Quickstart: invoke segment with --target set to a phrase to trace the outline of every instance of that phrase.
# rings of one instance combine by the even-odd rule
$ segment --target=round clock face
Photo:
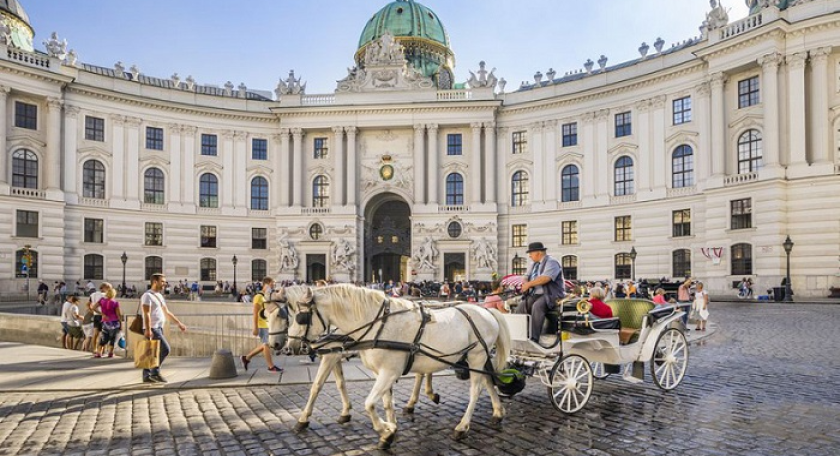
[[[381,176],[383,180],[388,181],[392,179],[394,175],[394,169],[392,165],[383,165],[380,169],[380,176]]]

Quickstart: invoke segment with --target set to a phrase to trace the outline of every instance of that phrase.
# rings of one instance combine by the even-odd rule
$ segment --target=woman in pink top
[[[504,301],[502,300],[500,295],[504,292],[503,287],[499,283],[495,282],[492,285],[493,290],[491,294],[485,297],[483,304],[485,308],[490,309],[495,309],[503,313],[509,313],[505,308]]]
[[[658,305],[667,305],[668,303],[665,298],[665,293],[664,289],[660,288],[658,288],[655,292],[653,300],[653,302],[657,304]]]
[[[109,353],[108,357],[113,357],[115,345],[122,326],[122,315],[118,301],[114,300],[116,293],[115,289],[109,284],[102,284],[108,288],[105,292],[105,297],[99,300],[94,307],[94,311],[100,311],[103,317],[102,321],[103,325],[98,351],[93,356],[98,358],[103,356],[104,349],[106,344],[109,346]]]

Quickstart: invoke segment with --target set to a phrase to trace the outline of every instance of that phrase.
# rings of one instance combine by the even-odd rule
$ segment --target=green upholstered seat
[[[621,325],[620,339],[623,344],[636,342],[642,326],[644,317],[655,307],[654,303],[650,301],[639,299],[612,299],[605,302],[612,310],[614,316],[619,318]]]

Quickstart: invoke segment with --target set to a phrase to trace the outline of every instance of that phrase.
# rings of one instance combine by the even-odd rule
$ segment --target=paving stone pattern
[[[354,417],[348,425],[335,424],[341,402],[332,385],[327,385],[314,414],[311,429],[298,435],[290,431],[309,392],[306,385],[271,387],[171,391],[152,388],[142,391],[74,394],[36,393],[11,393],[0,396],[0,455],[266,455],[350,455],[373,454],[422,455],[722,455],[837,455],[840,442],[840,306],[823,305],[799,306],[736,303],[712,305],[712,316],[721,326],[717,334],[692,348],[688,377],[674,392],[661,392],[651,381],[635,386],[614,377],[598,383],[587,408],[570,418],[555,411],[547,400],[545,388],[533,379],[522,393],[505,403],[509,414],[501,427],[489,426],[490,404],[485,394],[479,403],[468,438],[458,443],[448,438],[467,404],[467,386],[453,377],[443,377],[434,385],[444,402],[436,406],[423,397],[414,420],[399,415],[400,432],[390,454],[374,450],[377,437],[362,409],[371,381],[350,383]],[[411,382],[401,381],[396,388],[398,407],[407,399]]]

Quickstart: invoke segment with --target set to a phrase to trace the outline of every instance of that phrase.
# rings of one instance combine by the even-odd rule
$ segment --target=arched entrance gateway
[[[366,281],[409,281],[411,272],[408,268],[411,252],[411,212],[409,204],[401,197],[391,192],[375,196],[367,205],[365,211],[365,227],[364,277]]]

